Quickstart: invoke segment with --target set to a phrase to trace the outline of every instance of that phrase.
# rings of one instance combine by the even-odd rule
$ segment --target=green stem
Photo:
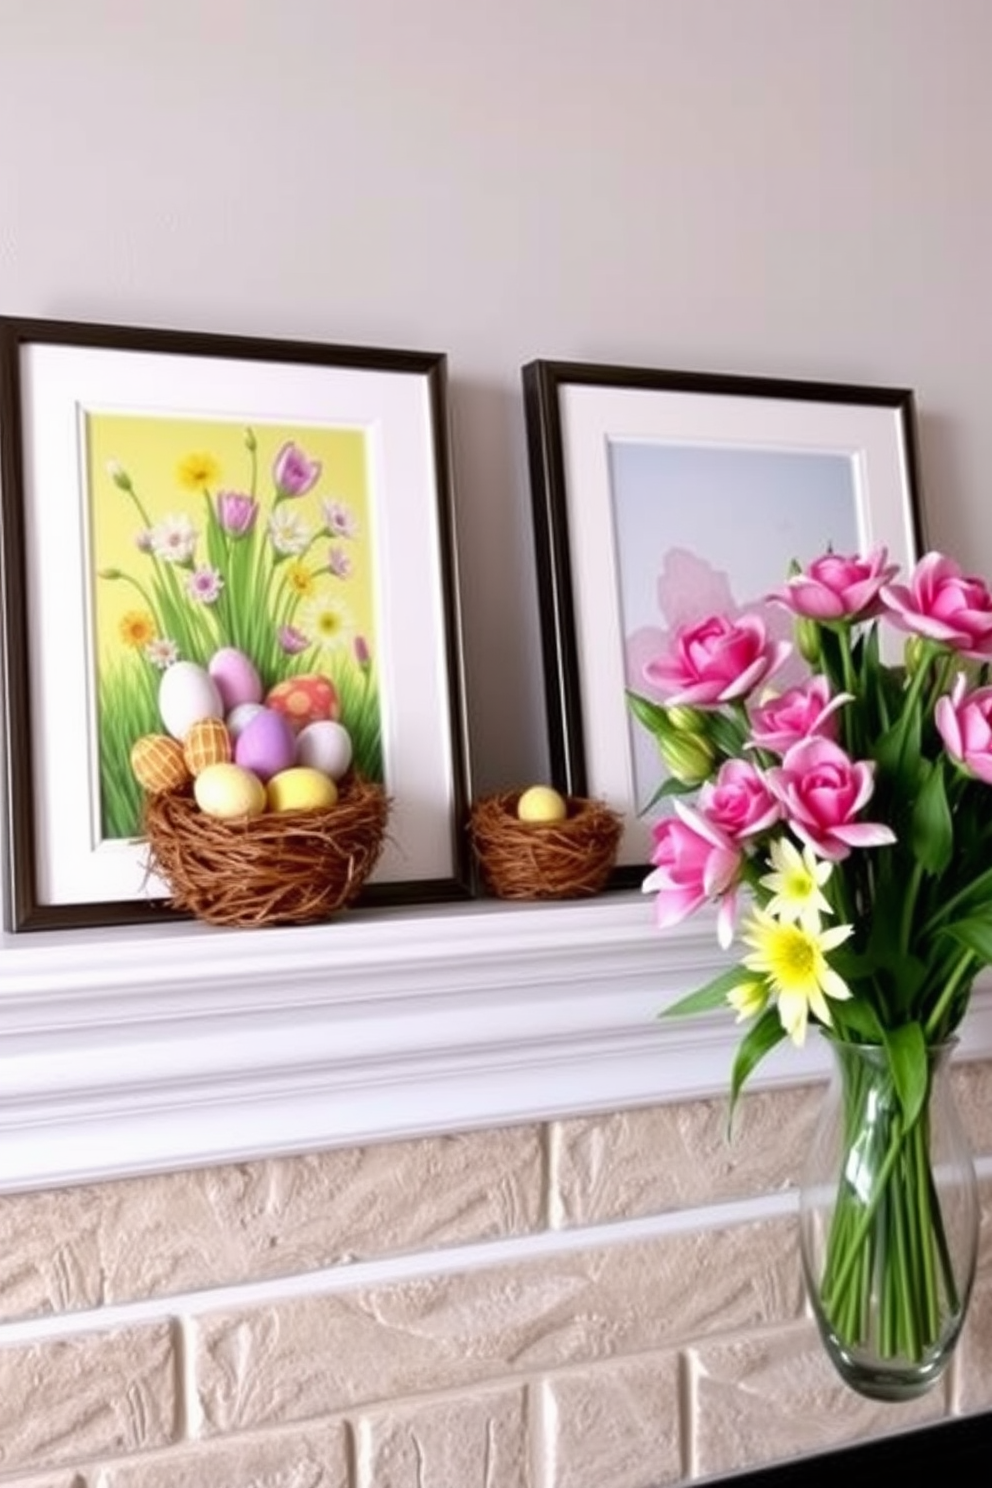
[[[962,954],[946,982],[941,995],[923,1026],[924,1036],[928,1043],[934,1042],[940,1021],[971,965],[973,953],[967,949]]]

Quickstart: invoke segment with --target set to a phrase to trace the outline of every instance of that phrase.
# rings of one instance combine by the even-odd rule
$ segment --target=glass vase
[[[966,1314],[976,1268],[979,1213],[976,1176],[969,1144],[953,1096],[950,1073],[955,1040],[928,1050],[929,1088],[916,1121],[906,1130],[883,1049],[828,1039],[834,1062],[824,1108],[806,1162],[800,1189],[800,1246],[806,1288],[826,1351],[841,1377],[860,1395],[899,1402],[924,1394],[938,1381],[951,1357]]]

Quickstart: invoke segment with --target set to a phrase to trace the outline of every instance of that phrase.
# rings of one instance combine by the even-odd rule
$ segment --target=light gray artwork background
[[[792,627],[786,610],[765,604],[765,595],[785,581],[792,560],[807,564],[829,548],[845,554],[861,550],[853,463],[847,455],[824,452],[614,441],[610,449],[610,477],[619,606],[628,687],[652,697],[642,673],[645,662],[667,646],[674,629],[718,612],[735,616],[746,610],[757,611],[775,636],[789,636]],[[631,718],[630,731],[637,809],[642,810],[665,774],[646,730]],[[796,681],[803,671],[797,659],[779,678],[780,686]]]

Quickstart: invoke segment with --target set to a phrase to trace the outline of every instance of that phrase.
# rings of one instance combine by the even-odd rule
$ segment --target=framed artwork
[[[252,661],[266,690],[287,678],[320,677],[330,684],[334,713],[350,734],[355,767],[384,785],[392,801],[387,845],[360,903],[408,903],[464,897],[471,891],[462,824],[468,798],[446,407],[446,359],[439,354],[8,318],[0,320],[0,448],[9,920],[15,931],[153,920],[168,915],[166,887],[149,874],[140,823],[141,793],[129,765],[136,738],[165,731],[156,706],[162,676],[179,659],[205,666],[220,648],[234,648]]]
[[[680,372],[538,360],[522,368],[532,496],[551,768],[556,787],[570,794],[599,797],[625,816],[625,827],[612,887],[630,887],[642,881],[650,858],[652,820],[667,806],[651,804],[664,773],[653,740],[628,709],[627,690],[653,696],[642,672],[646,661],[664,649],[670,632],[712,614],[759,610],[773,635],[789,636],[791,617],[764,597],[786,579],[791,561],[806,564],[827,550],[854,554],[884,544],[891,560],[911,568],[923,548],[916,466],[915,404],[910,390]],[[803,665],[797,656],[790,663],[799,678]]]

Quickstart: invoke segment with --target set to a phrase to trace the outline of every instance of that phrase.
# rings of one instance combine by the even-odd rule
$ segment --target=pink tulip
[[[273,462],[273,479],[279,497],[299,497],[311,490],[319,478],[322,466],[320,461],[312,460],[292,441],[282,445]]]
[[[792,652],[788,642],[769,640],[764,624],[758,616],[746,614],[735,621],[717,615],[696,624],[680,627],[675,633],[673,647],[669,654],[648,662],[644,669],[646,679],[665,699],[669,705],[688,704],[706,708],[745,696],[781,666]]]
[[[866,761],[853,762],[841,747],[829,740],[813,737],[794,745],[787,751],[781,765],[767,771],[768,784],[781,801],[790,828],[821,857],[835,861],[846,858],[852,849],[886,845],[895,841],[895,834],[885,824],[856,821],[856,817],[871,797],[874,787],[874,763]]]
[[[768,785],[762,773],[750,762],[738,759],[728,759],[721,767],[715,780],[703,785],[698,798],[699,811],[708,823],[717,827],[733,841],[738,843],[767,829],[781,818],[783,807]]]
[[[942,643],[966,655],[982,659],[992,654],[992,597],[983,579],[964,575],[958,563],[936,552],[925,555],[916,566],[908,585],[888,584],[882,589],[882,599],[888,608],[890,620],[899,628]]]
[[[864,620],[880,613],[880,590],[898,571],[898,564],[887,564],[887,550],[880,546],[866,557],[828,553],[814,560],[807,569],[792,576],[785,586],[771,594],[769,598],[784,605],[796,615],[820,621]]]
[[[654,847],[651,860],[655,867],[642,884],[643,891],[656,893],[656,922],[662,928],[669,928],[683,921],[710,900],[721,900],[717,924],[721,946],[728,946],[732,938],[734,909],[743,853],[727,834],[677,799],[674,804],[677,815],[664,818],[653,827]]]
[[[992,687],[985,687],[966,693],[967,680],[964,674],[959,674],[951,695],[941,697],[936,705],[935,716],[936,725],[949,755],[970,774],[985,783],[992,784]]]
[[[793,745],[809,737],[836,738],[836,711],[843,703],[852,700],[852,695],[844,693],[831,697],[829,682],[820,674],[750,710],[751,742],[754,746],[782,755]]]
[[[223,530],[229,535],[236,538],[245,536],[253,530],[258,514],[258,502],[248,494],[232,491],[220,491],[216,498],[216,508],[218,520]]]

